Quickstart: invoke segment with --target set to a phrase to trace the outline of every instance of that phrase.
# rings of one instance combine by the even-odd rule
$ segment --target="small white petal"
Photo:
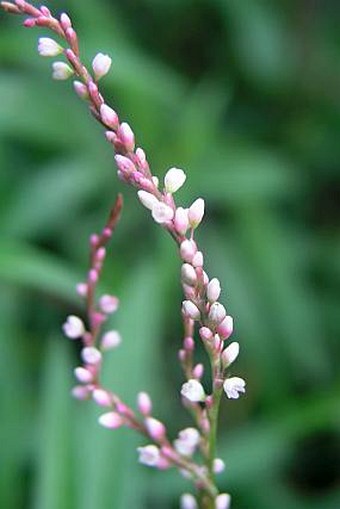
[[[38,51],[41,56],[52,57],[56,56],[62,52],[63,48],[54,40],[50,38],[46,37],[41,37],[38,41]]]
[[[62,328],[64,333],[68,338],[72,339],[76,339],[80,337],[84,334],[85,330],[84,324],[80,318],[74,315],[71,315],[67,317],[66,321],[63,325]]]
[[[71,67],[67,64],[63,62],[54,62],[52,65],[53,72],[52,73],[52,78],[56,80],[67,80],[74,73]]]
[[[139,190],[137,193],[138,197],[140,201],[147,209],[152,210],[155,205],[159,203],[159,200],[152,194],[143,190]]]
[[[193,402],[197,402],[204,401],[206,397],[204,390],[204,389],[201,383],[194,379],[190,379],[189,381],[183,384],[181,390],[181,394],[190,401]]]
[[[230,377],[232,378],[227,378],[224,382],[223,387],[226,394],[229,399],[238,399],[241,393],[245,393],[245,387],[246,383],[242,378],[238,377]]]
[[[157,200],[157,203],[154,204],[152,208],[152,216],[155,221],[160,224],[167,222],[172,220],[174,216],[174,212],[172,208],[164,203]]]
[[[164,180],[165,190],[168,193],[173,193],[180,189],[184,183],[186,179],[186,175],[184,171],[181,169],[176,168],[173,168],[169,169],[165,176]]]
[[[81,356],[84,362],[88,364],[97,364],[101,361],[102,355],[98,349],[94,347],[89,346],[82,349],[81,354]]]
[[[142,447],[138,447],[137,450],[139,454],[139,462],[145,465],[150,466],[157,466],[158,463],[160,458],[160,452],[158,447],[154,445],[149,445]]]
[[[92,62],[92,67],[95,74],[96,79],[99,79],[108,73],[110,69],[112,63],[112,59],[107,55],[105,55],[102,53],[98,53],[94,58]]]

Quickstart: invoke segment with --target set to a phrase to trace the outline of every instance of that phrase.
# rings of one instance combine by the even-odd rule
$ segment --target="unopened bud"
[[[188,213],[189,222],[191,227],[195,228],[199,225],[202,220],[204,213],[205,204],[203,199],[201,198],[197,198],[190,207]]]
[[[214,302],[211,306],[209,312],[208,317],[210,321],[217,325],[221,323],[224,319],[226,315],[226,311],[224,307],[221,303],[217,302]]]
[[[101,119],[105,125],[111,128],[112,129],[117,129],[119,122],[118,116],[117,114],[112,108],[105,104],[100,105],[100,113]]]
[[[101,340],[101,346],[102,350],[107,351],[115,348],[119,346],[122,340],[121,336],[118,331],[114,330],[113,330],[106,332],[103,336]]]
[[[199,320],[200,318],[200,312],[196,305],[191,301],[189,300],[185,300],[182,304],[182,311],[185,316],[194,320]]]
[[[181,243],[180,248],[180,253],[182,260],[186,262],[191,263],[193,258],[197,251],[197,247],[195,241],[187,239]]]
[[[217,301],[219,297],[221,292],[221,288],[219,280],[217,278],[213,278],[208,284],[207,289],[207,296],[209,303],[213,303]]]
[[[98,421],[100,425],[109,429],[116,429],[120,427],[124,424],[124,420],[123,419],[118,413],[114,412],[109,412],[104,414],[103,414],[99,417]]]
[[[193,286],[197,283],[197,276],[194,268],[190,264],[186,263],[182,265],[181,270],[181,277],[183,282],[188,285]]]
[[[95,78],[98,80],[109,72],[112,63],[112,59],[107,55],[102,54],[104,53],[98,53],[94,58],[92,62],[92,67],[95,74]]]
[[[181,207],[178,207],[175,212],[174,224],[177,232],[182,235],[186,235],[185,234],[189,226],[188,210]]]
[[[147,417],[145,420],[145,425],[150,436],[153,440],[158,441],[162,440],[165,437],[166,433],[166,429],[164,425],[158,420],[152,417]]]
[[[115,296],[114,296],[106,294],[102,296],[101,296],[99,300],[99,306],[101,310],[102,311],[107,314],[111,314],[115,312],[118,308],[119,304],[119,299]]]
[[[170,169],[169,169],[165,176],[164,180],[165,190],[167,193],[171,193],[171,194],[177,191],[184,183],[186,179],[186,175],[184,171],[181,169],[176,168],[172,168]]]
[[[223,367],[226,368],[232,364],[235,361],[239,354],[239,348],[240,350],[239,343],[237,342],[232,342],[226,347],[221,356]]]
[[[137,193],[138,197],[140,201],[144,206],[150,210],[152,210],[152,209],[157,202],[158,204],[158,199],[152,194],[148,192],[143,190],[139,190]]]
[[[93,381],[93,375],[91,371],[83,367],[79,366],[80,367],[75,368],[74,373],[77,380],[83,383],[89,383]]]
[[[133,152],[133,151],[135,147],[135,139],[134,134],[131,128],[128,123],[124,122],[119,126],[117,133],[118,136],[121,142],[125,147],[128,152]]]
[[[83,360],[86,364],[94,365],[99,363],[101,360],[102,356],[100,352],[97,348],[89,346],[90,347],[84,347],[81,352],[81,356]]]
[[[152,404],[150,396],[145,392],[140,392],[137,397],[137,402],[138,408],[141,414],[145,416],[147,416],[151,413],[152,409]]]
[[[231,335],[233,331],[233,319],[231,316],[227,315],[223,320],[217,327],[217,331],[221,338],[224,340],[228,339]]]
[[[95,389],[92,394],[93,400],[100,406],[108,406],[108,407],[112,405],[112,397],[109,392],[103,389]]]
[[[52,70],[53,70],[52,74],[52,78],[56,80],[66,80],[74,74],[74,72],[72,68],[67,64],[63,62],[54,62],[52,65]]]

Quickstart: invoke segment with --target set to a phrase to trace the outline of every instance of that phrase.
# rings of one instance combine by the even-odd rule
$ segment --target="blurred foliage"
[[[248,380],[248,394],[238,402],[224,401],[221,418],[219,454],[228,465],[220,480],[221,489],[233,493],[233,509],[335,509],[340,507],[339,312],[340,259],[339,96],[340,75],[339,2],[332,0],[315,1],[213,0],[88,0],[84,2],[56,0],[48,4],[55,12],[70,11],[79,32],[83,54],[88,63],[98,50],[113,55],[113,70],[103,83],[107,98],[134,127],[140,145],[146,149],[155,173],[161,175],[172,165],[186,168],[189,183],[177,194],[184,204],[204,195],[207,205],[207,218],[199,233],[210,275],[221,277],[225,300],[236,321],[235,338],[242,344],[242,354],[233,371]],[[190,421],[180,406],[178,391],[182,380],[175,356],[181,342],[180,289],[175,247],[139,206],[133,192],[116,180],[111,150],[69,84],[51,81],[48,62],[36,56],[35,47],[39,30],[23,30],[18,20],[1,13],[0,48],[0,194],[1,236],[0,240],[1,312],[1,352],[0,361],[1,431],[0,508],[85,509],[173,508],[189,484],[173,472],[157,473],[137,464],[135,448],[142,440],[124,429],[111,433],[97,426],[99,410],[89,403],[79,404],[69,398],[72,366],[77,365],[78,347],[61,338],[60,325],[69,312],[83,313],[73,290],[87,268],[87,238],[91,232],[99,230],[118,191],[125,193],[125,211],[112,245],[102,284],[121,296],[122,307],[111,323],[120,328],[125,341],[119,351],[107,355],[106,380],[132,404],[139,389],[150,390],[155,400],[156,414],[168,422],[171,434]]]

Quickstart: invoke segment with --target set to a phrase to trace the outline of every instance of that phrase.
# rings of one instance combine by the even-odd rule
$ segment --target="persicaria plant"
[[[167,171],[161,183],[151,170],[144,150],[136,145],[134,132],[126,122],[121,122],[115,110],[107,104],[99,89],[99,82],[110,70],[112,58],[100,52],[93,58],[91,70],[81,60],[77,34],[68,15],[64,13],[57,19],[45,5],[38,8],[23,0],[14,2],[1,2],[2,8],[9,13],[25,16],[24,27],[43,27],[54,33],[55,38],[41,37],[38,42],[38,52],[42,57],[63,58],[52,63],[52,77],[57,80],[72,79],[75,92],[88,106],[94,118],[104,127],[106,139],[114,149],[119,179],[136,188],[139,201],[150,213],[152,219],[168,232],[176,243],[181,265],[180,276],[184,295],[181,313],[184,327],[183,342],[178,354],[184,377],[183,385],[174,389],[180,393],[182,403],[193,418],[192,426],[179,430],[177,438],[169,437],[166,425],[155,416],[151,397],[145,391],[137,394],[136,409],[131,408],[113,391],[101,384],[101,370],[105,352],[118,347],[122,341],[118,331],[105,329],[108,316],[117,311],[120,302],[116,296],[107,294],[98,296],[97,288],[106,254],[106,247],[120,218],[123,200],[119,195],[101,232],[90,236],[90,265],[85,282],[77,284],[77,292],[86,305],[86,323],[77,316],[69,315],[63,326],[63,332],[68,338],[82,342],[81,365],[74,369],[76,384],[72,391],[73,396],[82,400],[91,399],[104,410],[98,421],[104,428],[114,429],[125,426],[139,432],[144,437],[137,451],[140,463],[161,470],[175,468],[194,485],[195,494],[186,493],[181,496],[180,507],[184,509],[206,508],[225,509],[230,507],[230,494],[219,492],[214,478],[224,469],[224,461],[216,456],[216,439],[219,409],[223,393],[228,399],[237,399],[245,390],[245,381],[237,376],[230,376],[229,368],[239,355],[239,343],[228,341],[233,331],[233,320],[220,302],[221,286],[217,278],[210,279],[204,269],[204,256],[195,239],[195,234],[204,217],[205,203],[203,198],[196,198],[189,207],[177,206],[174,195],[186,183],[186,173],[175,166]],[[198,341],[202,343],[207,354],[207,365],[211,375],[211,387],[203,387],[202,380],[205,367],[195,361],[195,346]]]

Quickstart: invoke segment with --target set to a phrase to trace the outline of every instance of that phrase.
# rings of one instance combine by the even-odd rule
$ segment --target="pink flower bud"
[[[225,493],[226,494],[221,494],[216,497],[215,502],[215,509],[229,509],[230,507],[231,498],[230,495]]]
[[[200,320],[200,312],[196,305],[193,302],[189,300],[185,300],[182,304],[182,311],[185,316],[194,320]]]
[[[207,289],[207,296],[209,303],[213,303],[217,301],[219,297],[221,292],[221,288],[219,280],[217,278],[213,278],[208,284]]]
[[[139,454],[139,462],[145,465],[150,466],[157,466],[158,462],[160,458],[160,451],[158,447],[154,445],[149,445],[142,447],[138,447],[137,450]]]
[[[203,267],[204,261],[203,254],[201,251],[197,251],[192,260],[192,265],[195,267]]]
[[[185,493],[181,496],[180,501],[180,509],[198,509],[198,506],[196,500],[194,496],[188,493]]]
[[[176,168],[172,168],[170,169],[169,169],[165,176],[164,181],[165,190],[167,193],[171,193],[171,194],[177,191],[184,183],[186,179],[186,175],[184,171],[181,169]]]
[[[151,438],[156,441],[160,441],[161,440],[165,437],[166,433],[166,429],[164,425],[158,420],[152,417],[146,417],[145,422],[146,428]]]
[[[205,271],[203,271],[203,281],[204,285],[208,285],[209,281],[208,275],[207,275]]]
[[[102,356],[100,352],[97,348],[90,346],[82,349],[81,354],[81,356],[83,360],[86,364],[94,365],[98,364],[101,360]]]
[[[76,290],[79,296],[84,297],[84,299],[87,295],[88,289],[88,287],[86,283],[78,283],[76,286]]]
[[[183,396],[187,399],[192,402],[200,402],[205,400],[206,396],[204,390],[204,389],[201,383],[194,379],[190,379],[190,380],[182,385],[181,392],[182,396]]]
[[[105,125],[115,130],[118,127],[119,123],[118,115],[117,114],[112,108],[105,104],[100,105],[100,113],[101,119]]]
[[[172,208],[164,203],[162,202],[158,202],[154,204],[154,205],[151,212],[152,212],[152,216],[156,223],[162,224],[168,222],[172,220],[174,216],[174,212]]]
[[[66,80],[73,75],[74,72],[72,68],[67,64],[63,62],[54,62],[52,65],[52,70],[53,70],[52,74],[52,78],[56,80]]]
[[[115,348],[119,346],[122,340],[121,336],[118,331],[112,330],[107,332],[103,335],[103,336],[101,340],[101,346],[102,350],[107,351]]]
[[[213,462],[213,472],[217,474],[222,473],[225,469],[225,464],[223,460],[219,458],[215,458]]]
[[[99,417],[98,421],[100,425],[106,428],[111,429],[116,429],[120,427],[124,424],[124,420],[123,419],[118,413],[114,412],[110,412],[103,414]]]
[[[73,397],[80,400],[84,400],[88,399],[90,395],[90,391],[87,386],[77,385],[72,388],[71,393]]]
[[[191,263],[193,258],[197,251],[197,247],[195,241],[186,239],[181,243],[180,248],[180,253],[182,260],[186,262]]]
[[[188,336],[184,338],[184,346],[185,350],[189,351],[193,351],[195,346],[194,339],[192,337]]]
[[[214,335],[212,331],[207,327],[201,327],[199,330],[200,337],[204,340],[210,341],[212,339]]]
[[[60,22],[64,30],[65,30],[72,27],[71,19],[69,17],[66,13],[62,13],[60,17]]]
[[[188,285],[193,286],[197,283],[197,276],[194,268],[190,264],[186,263],[182,265],[181,270],[181,276],[182,282]]]
[[[137,402],[138,408],[141,414],[145,416],[147,416],[151,413],[152,409],[152,403],[149,395],[145,392],[140,392],[137,397]]]
[[[204,372],[204,368],[203,364],[199,363],[194,368],[192,372],[193,377],[196,379],[200,380],[202,377]]]
[[[178,207],[175,212],[174,224],[177,232],[182,235],[186,235],[185,234],[189,226],[188,210],[181,207]]]
[[[112,59],[107,55],[102,54],[104,53],[98,53],[94,58],[92,62],[92,67],[95,74],[95,78],[98,80],[109,72],[112,63]]]
[[[202,220],[204,213],[205,204],[203,199],[202,198],[198,198],[190,207],[188,213],[189,222],[191,227],[195,228],[199,225]]]
[[[106,406],[108,407],[112,405],[112,397],[109,392],[103,389],[95,389],[92,394],[93,400],[100,406]]]
[[[141,148],[137,148],[135,152],[136,157],[139,165],[141,169],[145,169],[146,165],[147,167],[146,155],[143,149]]]
[[[138,197],[140,201],[147,209],[152,210],[153,206],[160,201],[152,194],[143,190],[139,190],[137,193]]]
[[[118,168],[122,173],[122,174],[126,176],[130,176],[132,173],[136,171],[136,168],[132,161],[127,157],[118,154],[116,155],[115,156],[115,160]]]
[[[113,313],[118,309],[119,303],[119,299],[115,296],[114,296],[106,294],[102,296],[101,296],[99,300],[99,306],[101,310],[105,313],[109,314]]]
[[[208,317],[210,321],[217,325],[221,323],[224,319],[226,315],[226,311],[224,307],[221,303],[217,302],[214,302],[211,306],[209,312]]]
[[[63,324],[62,328],[65,335],[66,336],[71,339],[76,339],[82,336],[85,332],[85,328],[83,323],[81,319],[78,317],[74,315],[69,315],[71,316],[68,316],[65,323]]]
[[[79,381],[83,383],[91,383],[93,380],[93,375],[91,371],[83,367],[76,367],[74,371],[75,376],[78,380]]]
[[[233,319],[231,316],[227,315],[222,322],[218,325],[217,330],[218,333],[223,340],[224,340],[228,339],[231,335],[233,331]]]
[[[128,152],[133,152],[133,151],[135,147],[135,139],[134,134],[131,128],[128,123],[123,122],[119,127],[117,133],[118,136],[121,142],[125,147]]]
[[[231,342],[227,347],[222,353],[221,358],[224,369],[228,367],[235,361],[239,354],[239,348],[240,350],[239,343],[237,342]]]
[[[38,51],[41,56],[49,57],[53,57],[58,55],[63,52],[63,48],[54,40],[50,38],[46,37],[40,37],[38,41]]]

